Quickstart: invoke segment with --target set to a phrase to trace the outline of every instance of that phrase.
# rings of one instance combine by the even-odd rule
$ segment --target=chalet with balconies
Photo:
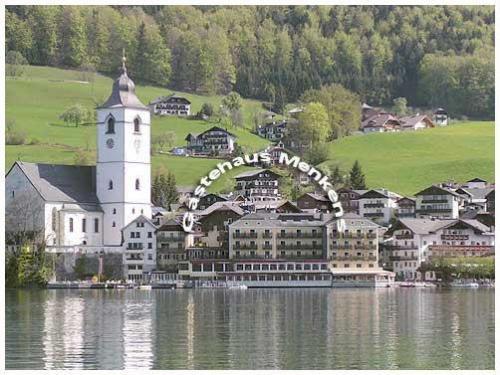
[[[347,213],[352,213],[359,214],[359,198],[369,190],[360,190],[352,189],[345,187],[336,190],[343,209]]]
[[[286,120],[281,122],[274,122],[266,124],[262,126],[259,126],[258,131],[258,135],[262,137],[267,139],[272,142],[279,142],[284,136],[286,129],[287,124]]]
[[[395,217],[397,206],[397,201],[402,197],[398,194],[384,189],[373,189],[368,191],[359,197],[359,215],[373,221],[380,225],[387,225],[393,217]]]
[[[402,197],[396,201],[397,207],[396,212],[396,216],[399,218],[414,218],[416,215],[416,199],[414,198],[406,197]]]
[[[450,218],[457,219],[459,216],[459,209],[461,202],[463,199],[460,195],[450,189],[441,187],[436,185],[433,185],[415,194],[416,200],[416,214],[417,218],[435,217],[436,218]]]
[[[480,189],[489,187],[488,186],[488,181],[478,177],[472,179],[467,181],[462,187],[465,188],[470,189],[474,189],[478,188]]]
[[[235,147],[236,137],[235,135],[222,128],[215,126],[198,135],[190,133],[186,136],[185,140],[187,141],[187,149],[189,153],[196,155],[211,155],[218,156],[229,155],[233,153]]]
[[[434,219],[405,218],[397,221],[386,233],[386,243],[391,252],[391,268],[403,279],[433,278],[435,275],[420,275],[418,269],[423,262],[428,261],[435,257],[480,256],[492,254],[494,250],[494,235],[488,227],[476,220]]]
[[[235,192],[236,195],[241,195],[250,201],[276,201],[280,199],[279,188],[279,181],[280,175],[268,169],[261,169],[259,170],[250,171],[239,174],[235,177],[236,181]]]
[[[174,94],[167,97],[163,96],[156,99],[149,103],[149,107],[155,115],[163,116],[167,115],[186,116],[190,116],[190,108],[191,102],[187,99],[183,97]]]
[[[319,194],[311,193],[305,193],[297,199],[297,205],[301,210],[313,212],[330,212],[332,209],[332,203],[327,196]]]
[[[156,230],[157,248],[157,266],[158,270],[173,272],[178,272],[178,262],[187,260],[187,255],[186,248],[189,247],[193,240],[192,235],[185,232],[181,224],[173,219],[167,221]]]

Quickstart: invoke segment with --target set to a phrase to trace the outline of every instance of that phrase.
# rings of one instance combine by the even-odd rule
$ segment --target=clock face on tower
[[[114,140],[110,138],[108,139],[107,139],[106,143],[107,147],[111,149],[112,148],[114,147]]]
[[[136,150],[137,153],[139,153],[141,145],[141,141],[138,139],[137,138],[134,142],[134,146]]]

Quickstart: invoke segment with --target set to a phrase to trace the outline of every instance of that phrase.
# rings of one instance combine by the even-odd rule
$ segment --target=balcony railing
[[[418,213],[424,214],[427,213],[451,213],[452,209],[451,207],[449,208],[422,208],[415,211]]]
[[[279,250],[313,250],[322,251],[322,247],[318,247],[322,245],[318,245],[314,246],[308,245],[293,245],[289,244],[291,245],[278,245],[277,248]]]
[[[366,256],[331,256],[330,259],[336,261],[344,261],[348,260],[353,261],[359,260],[364,261],[377,261],[377,257],[373,255],[370,255]]]
[[[235,232],[234,234],[233,232],[233,238],[257,238],[257,233],[239,233]]]
[[[233,245],[233,249],[236,250],[257,250],[257,245]]]
[[[365,205],[364,203],[364,208],[382,208],[386,206],[382,203],[366,203]]]
[[[400,235],[395,235],[395,238],[398,239],[412,239],[414,238],[413,234],[398,234]]]
[[[418,257],[416,256],[389,256],[389,259],[392,261],[414,261],[418,260]]]
[[[262,234],[262,238],[272,238],[272,233],[268,232],[270,233],[265,233],[265,232]]]
[[[437,203],[435,204],[440,203],[448,203],[448,200],[446,199],[424,199],[420,202],[425,203]]]
[[[281,233],[281,232],[277,234],[278,239],[279,238],[322,238],[323,235],[322,232],[310,233],[305,232],[297,233],[292,232],[288,233]]]
[[[446,235],[441,235],[441,239],[443,240],[454,241],[458,241],[467,240],[469,239],[469,235],[457,235],[450,234]]]
[[[132,245],[132,243],[129,243],[126,248],[126,250],[143,250],[143,244],[141,243],[136,244]]]
[[[159,236],[158,239],[158,241],[163,242],[176,242],[183,241],[185,240],[185,236],[172,236],[174,237],[166,236]]]
[[[384,213],[374,212],[376,213],[364,213],[364,217],[383,217],[384,215]]]

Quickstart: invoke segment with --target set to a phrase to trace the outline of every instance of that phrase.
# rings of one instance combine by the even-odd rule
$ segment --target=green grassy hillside
[[[343,171],[347,172],[357,158],[360,162],[367,179],[367,184],[371,187],[385,187],[402,194],[411,195],[431,184],[447,180],[462,182],[477,176],[481,177],[489,181],[494,181],[494,122],[467,122],[446,127],[430,129],[414,132],[375,134],[348,137],[332,143],[330,147],[330,160],[325,164],[338,164]]]
[[[348,137],[332,143],[330,147],[330,159],[326,164],[337,164],[346,174],[356,159],[360,161],[370,187],[384,187],[409,195],[430,184],[452,179],[460,182],[478,176],[494,181],[494,124],[490,122],[470,122],[416,132],[388,134],[376,134]],[[35,139],[40,143],[33,145],[7,146],[5,163],[7,170],[15,160],[72,164],[77,148],[88,149],[94,156],[96,136],[94,126],[67,127],[57,118],[68,106],[77,103],[90,107],[105,100],[109,94],[112,82],[110,78],[97,75],[93,83],[81,83],[82,77],[79,72],[43,67],[30,67],[25,77],[6,80],[6,118],[16,120],[16,129],[26,132],[29,141]],[[193,185],[213,167],[219,160],[158,155],[153,157],[153,168],[163,167],[175,173],[179,185]],[[198,133],[215,124],[172,117],[152,117],[153,134],[165,131],[173,131],[176,135],[176,145],[184,145],[184,138],[189,132]],[[266,141],[250,133],[253,114],[262,110],[258,101],[244,100],[243,110],[246,128],[229,130],[238,135],[240,144],[248,151],[261,149],[268,145]],[[145,103],[158,96],[170,94],[170,90],[154,87],[137,86],[138,97]],[[180,93],[192,101],[192,112],[197,112],[204,102],[209,102],[218,107],[222,98],[218,96],[209,97]],[[231,189],[233,183],[231,176],[242,171],[241,167],[214,185],[214,191]]]
[[[80,72],[46,67],[29,67],[25,76],[14,79],[6,78],[6,120],[15,120],[15,129],[26,133],[28,142],[35,141],[36,145],[7,146],[5,162],[6,170],[17,160],[73,164],[76,150],[80,148],[90,151],[90,155],[95,155],[96,135],[95,126],[66,126],[57,118],[66,108],[76,103],[91,108],[104,101],[111,91],[112,79],[97,74],[94,81],[90,83],[82,82],[84,78]],[[198,159],[160,155],[153,157],[153,168],[163,167],[175,173],[179,185],[192,185],[219,161],[212,159]],[[152,131],[155,135],[169,130],[176,134],[175,145],[185,145],[184,139],[188,133],[198,133],[218,124],[175,117],[161,117],[153,116],[152,121]],[[238,136],[238,142],[246,151],[257,151],[267,146],[268,142],[250,132],[253,114],[263,110],[258,100],[243,100],[243,111],[245,128],[233,128],[227,129]],[[214,108],[219,108],[222,96],[203,96],[177,92],[192,101],[191,113],[197,112],[205,102],[213,103]],[[154,87],[138,85],[136,89],[139,98],[146,104],[158,96],[171,94],[171,90]],[[228,176],[216,185],[216,188],[229,188],[232,184]]]

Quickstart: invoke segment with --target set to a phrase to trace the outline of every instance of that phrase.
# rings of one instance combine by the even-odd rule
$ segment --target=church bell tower
[[[105,246],[119,246],[122,242],[121,229],[127,225],[138,216],[143,215],[151,219],[151,200],[150,113],[149,108],[140,102],[135,93],[135,83],[127,76],[126,60],[123,56],[121,74],[113,84],[111,95],[103,105],[97,108],[97,145],[96,190],[98,199],[104,212],[103,239]]]

